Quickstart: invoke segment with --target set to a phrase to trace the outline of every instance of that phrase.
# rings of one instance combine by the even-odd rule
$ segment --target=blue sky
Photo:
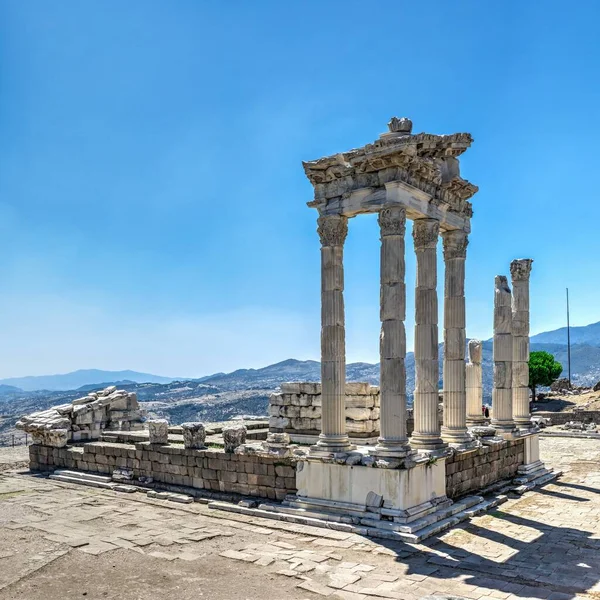
[[[600,121],[598,2],[420,2],[287,2],[108,0],[0,0],[0,377],[71,371],[78,368],[133,369],[175,376],[196,376],[243,367],[258,367],[290,357],[319,359],[319,244],[315,229],[316,212],[305,205],[313,196],[300,162],[374,141],[392,115],[411,117],[415,132],[472,132],[475,142],[462,159],[462,175],[478,185],[467,266],[467,331],[472,338],[491,336],[494,275],[507,273],[511,258],[532,256],[532,332],[544,331],[564,325],[564,287],[570,286],[573,324],[581,325],[600,320],[596,276],[600,269],[600,205],[595,187]],[[379,302],[379,240],[375,217],[353,218],[346,246],[347,360],[378,360]],[[414,256],[407,244],[408,330],[412,347]]]

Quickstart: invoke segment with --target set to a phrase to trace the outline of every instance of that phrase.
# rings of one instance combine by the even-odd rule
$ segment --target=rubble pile
[[[564,430],[579,431],[596,432],[598,426],[594,423],[585,424],[585,423],[577,421],[571,421],[562,426],[563,431]]]
[[[39,411],[23,417],[16,423],[16,427],[32,435],[34,444],[56,447],[63,447],[69,442],[89,441],[99,439],[102,430],[121,431],[139,430],[144,428],[144,412],[140,409],[136,394],[111,386],[101,391],[90,393],[69,403],[53,407],[44,411]]]

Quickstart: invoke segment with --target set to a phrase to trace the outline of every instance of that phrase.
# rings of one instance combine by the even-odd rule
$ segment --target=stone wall
[[[582,411],[564,412],[536,411],[532,413],[532,417],[538,417],[549,418],[553,426],[554,425],[563,425],[571,421],[600,424],[600,411],[596,411],[580,410]]]
[[[452,457],[446,458],[446,491],[448,497],[454,499],[480,490],[498,481],[509,479],[516,475],[518,467],[524,463],[524,440],[515,440],[507,441],[490,446],[485,446],[466,452],[455,453]]]
[[[281,393],[271,394],[269,406],[269,427],[272,432],[318,436],[321,431],[321,383],[286,383],[281,386]],[[379,436],[380,427],[379,388],[366,383],[346,383],[346,429],[351,438],[370,438]]]
[[[177,445],[152,445],[148,443],[127,444],[104,442],[93,442],[82,445],[59,448],[37,445],[30,446],[30,470],[35,471],[50,471],[60,468],[72,469],[110,475],[116,469],[127,469],[133,471],[133,478],[150,477],[156,482],[173,485],[281,500],[288,494],[296,492],[295,459],[260,455],[229,453],[217,449],[203,450],[186,449]]]

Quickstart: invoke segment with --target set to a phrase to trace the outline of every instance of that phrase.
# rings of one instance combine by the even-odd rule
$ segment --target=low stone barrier
[[[131,444],[104,442],[92,442],[85,445],[60,448],[38,445],[30,446],[30,470],[35,471],[52,471],[59,468],[71,469],[103,474],[112,474],[115,469],[131,469],[134,479],[151,478],[156,482],[214,491],[240,494],[278,500],[296,491],[295,459],[276,456],[236,453],[229,453],[216,449],[192,449],[173,444],[155,445],[146,442]]]
[[[514,477],[517,473],[518,467],[524,463],[524,440],[511,440],[490,446],[485,446],[466,452],[459,452],[446,459],[446,492],[448,497],[452,499],[481,490],[494,483]]]
[[[600,423],[600,411],[576,410],[575,411],[563,412],[539,411],[532,412],[532,417],[541,417],[550,419],[552,425],[563,425],[571,421],[578,421],[584,423]]]

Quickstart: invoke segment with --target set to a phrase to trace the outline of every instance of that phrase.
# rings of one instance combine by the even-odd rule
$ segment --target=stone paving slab
[[[51,570],[56,563],[82,556],[96,562],[121,552],[151,561],[168,577],[178,565],[193,565],[204,578],[208,564],[219,566],[214,577],[223,577],[224,595],[235,576],[263,582],[261,600],[328,598],[339,600],[416,599],[428,596],[454,596],[476,600],[485,599],[510,600],[530,598],[557,600],[579,597],[600,599],[600,441],[564,439],[541,440],[543,458],[551,465],[566,472],[560,481],[510,500],[498,509],[420,544],[406,544],[363,538],[354,534],[211,511],[202,503],[177,505],[140,494],[122,494],[6,472],[0,475],[0,598],[20,597],[12,594],[40,576],[40,564]],[[31,551],[21,552],[12,547],[20,535],[32,540]],[[154,597],[181,599],[185,597],[166,589]],[[241,591],[222,599],[250,598]],[[8,570],[15,575],[2,578]],[[126,564],[114,566],[126,570]]]

